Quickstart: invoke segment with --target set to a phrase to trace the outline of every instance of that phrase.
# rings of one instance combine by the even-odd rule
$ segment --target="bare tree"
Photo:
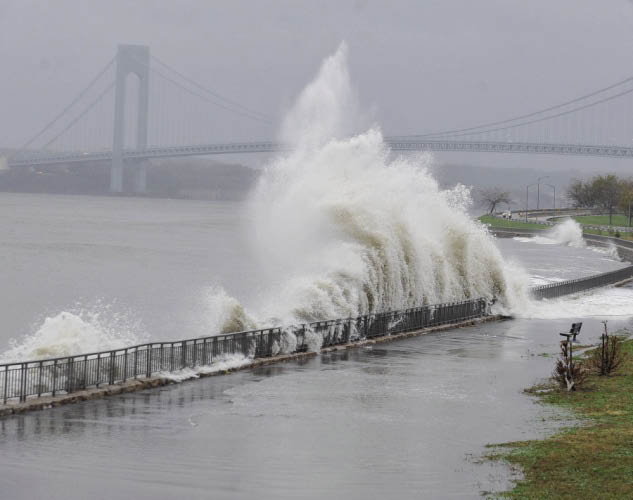
[[[502,189],[498,187],[492,187],[490,188],[486,188],[481,190],[479,194],[479,198],[481,202],[487,206],[491,215],[494,212],[498,204],[502,203],[506,203],[510,204],[512,201],[509,192]]]

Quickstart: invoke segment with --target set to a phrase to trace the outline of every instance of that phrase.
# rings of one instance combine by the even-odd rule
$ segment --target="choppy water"
[[[0,311],[2,318],[0,333],[0,351],[4,351],[11,337],[19,337],[37,330],[48,316],[55,316],[64,311],[80,314],[84,319],[98,316],[105,329],[131,338],[176,339],[185,336],[209,335],[213,326],[212,312],[208,308],[207,295],[213,287],[222,284],[229,293],[248,298],[261,285],[250,253],[243,205],[227,202],[222,203],[169,200],[9,194],[3,193],[0,197],[0,263],[2,270],[0,285]]]
[[[570,319],[523,319],[452,331],[391,344],[194,382],[0,420],[0,480],[3,498],[242,498],[253,496],[260,498],[476,498],[479,491],[505,485],[507,470],[474,463],[486,443],[525,438],[538,434],[544,409],[519,391],[550,372],[552,360],[538,354],[555,351],[559,332],[567,328]],[[7,278],[0,283],[3,324],[2,339],[38,324],[44,312],[70,309],[75,302],[110,304],[101,312],[104,320],[125,310],[145,329],[140,334],[170,337],[190,336],[186,329],[204,325],[204,316],[192,306],[214,281],[241,295],[258,287],[244,243],[246,222],[240,205],[228,203],[1,194],[0,205],[10,216],[1,218],[0,253]],[[591,249],[508,240],[497,240],[503,254],[522,263],[531,275],[556,280],[613,269],[623,264]],[[569,318],[587,315],[587,303],[596,304],[594,314],[619,314],[609,317],[611,326],[631,324],[633,289],[609,289],[561,303],[567,307],[579,305]],[[600,331],[599,319],[584,318],[583,338],[595,337]],[[555,318],[560,305],[539,309],[543,318]]]

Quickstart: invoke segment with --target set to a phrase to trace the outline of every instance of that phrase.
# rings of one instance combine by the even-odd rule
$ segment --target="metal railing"
[[[627,267],[613,271],[592,276],[538,286],[531,289],[531,292],[534,297],[539,299],[548,298],[554,298],[562,296],[581,292],[595,288],[611,285],[625,280],[633,278],[633,266],[627,266]]]
[[[485,316],[489,309],[486,299],[475,299],[469,301],[432,305],[397,311],[373,314],[353,318],[324,321],[298,325],[285,328],[278,327],[170,342],[148,343],[115,350],[57,358],[4,364],[0,365],[0,401],[4,404],[11,400],[23,402],[29,397],[54,396],[127,381],[131,379],[148,378],[162,372],[171,372],[186,368],[209,365],[230,355],[241,355],[252,358],[262,358],[284,353],[302,352],[435,326],[455,323]]]
[[[124,382],[131,379],[148,378],[160,373],[209,365],[230,355],[240,355],[250,358],[264,358],[283,353],[294,353],[334,346],[436,326],[457,323],[489,315],[489,304],[484,298],[459,302],[431,305],[397,311],[373,314],[352,318],[322,321],[285,327],[278,327],[169,342],[148,343],[115,350],[64,357],[2,364],[0,368],[0,401],[4,404],[11,400],[23,402],[28,398],[71,393],[87,389]],[[598,275],[535,287],[530,290],[535,299],[554,298],[616,283],[633,277],[633,265],[618,270]]]

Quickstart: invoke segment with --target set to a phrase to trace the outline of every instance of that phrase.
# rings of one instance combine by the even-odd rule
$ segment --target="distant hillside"
[[[154,160],[148,163],[148,196],[222,200],[234,200],[244,198],[253,186],[259,174],[257,171],[243,165],[226,163],[200,158],[182,158],[178,159]],[[110,168],[107,162],[101,163],[59,165],[57,166],[0,170],[0,191],[106,195],[109,189],[110,179]],[[132,174],[126,171],[124,182],[126,192],[132,192]]]

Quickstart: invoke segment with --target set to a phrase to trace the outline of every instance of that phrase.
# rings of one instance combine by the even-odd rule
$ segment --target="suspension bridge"
[[[10,168],[110,162],[110,190],[114,193],[122,193],[126,171],[133,175],[133,191],[140,194],[147,190],[146,169],[148,159],[226,154],[269,153],[291,150],[291,145],[273,141],[233,142],[213,142],[212,137],[218,126],[219,116],[230,116],[238,120],[253,122],[269,130],[274,122],[270,117],[235,100],[227,98],[150,54],[149,46],[120,45],[116,54],[75,98],[42,128],[7,158],[6,165]],[[387,144],[395,151],[429,151],[484,152],[572,155],[633,158],[633,76],[576,98],[523,115],[467,127],[416,135],[385,137]]]

